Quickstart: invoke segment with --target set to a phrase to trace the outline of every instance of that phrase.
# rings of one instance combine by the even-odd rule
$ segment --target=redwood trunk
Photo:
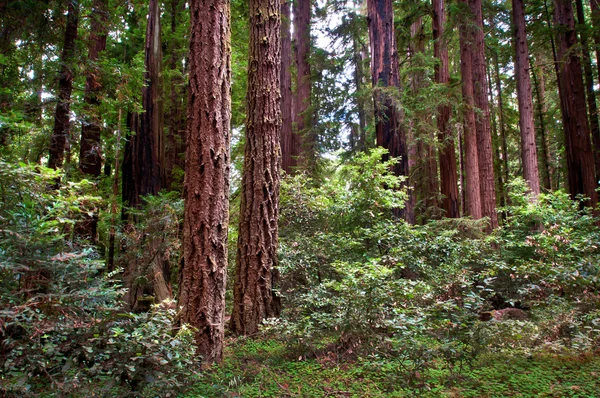
[[[78,2],[71,0],[68,4],[68,8],[67,19],[64,38],[64,44],[61,59],[61,67],[58,90],[57,103],[55,113],[55,118],[49,153],[48,167],[54,169],[61,168],[64,162],[65,152],[68,148],[69,144],[68,140],[70,135],[70,105],[73,82],[73,72],[71,64],[74,56],[77,33],[79,14],[79,9]]]
[[[449,105],[444,103],[438,107],[437,123],[438,133],[438,139],[440,143],[439,156],[441,191],[443,198],[441,203],[447,217],[452,218],[456,218],[460,217],[457,172],[457,166],[454,142],[450,123],[451,109]],[[448,85],[449,79],[449,64],[447,43],[443,37],[446,21],[445,4],[445,0],[433,0],[433,26],[434,54],[439,61],[435,68],[435,81],[439,84]]]
[[[482,216],[482,211],[478,152],[473,87],[473,70],[472,59],[473,39],[472,30],[467,25],[470,21],[464,21],[459,25],[461,64],[462,92],[465,110],[463,115],[464,119],[464,153],[465,185],[464,189],[466,202],[464,206],[465,213],[475,219],[480,219]],[[468,0],[460,0],[465,6]]]
[[[515,74],[517,85],[517,92],[519,112],[519,122],[521,137],[521,153],[524,179],[528,182],[530,190],[534,197],[538,196],[540,192],[540,187],[537,158],[537,152],[535,134],[534,112],[530,76],[530,70],[529,55],[526,32],[524,8],[523,0],[512,0],[512,8],[513,26],[515,49]]]
[[[498,228],[498,218],[496,210],[496,199],[491,132],[489,101],[487,93],[486,65],[485,49],[481,0],[468,0],[473,19],[471,30],[473,36],[472,47],[472,70],[474,103],[476,107],[477,150],[479,161],[482,215],[490,220],[490,229]]]
[[[294,98],[294,117],[295,127],[292,145],[291,156],[296,158],[296,163],[305,169],[311,169],[314,165],[314,138],[312,135],[312,118],[313,112],[311,106],[311,70],[309,61],[310,55],[310,42],[311,6],[312,0],[294,0],[294,28],[296,48],[296,90]]]
[[[100,69],[97,64],[100,53],[104,51],[106,47],[108,26],[107,25],[108,16],[106,8],[105,0],[94,0],[90,26],[90,34],[88,52],[89,68],[87,73],[84,100],[88,108],[88,115],[82,126],[82,130],[80,146],[79,165],[80,170],[85,174],[97,177],[101,174],[102,168],[102,153],[101,142],[102,120],[99,114],[99,109],[100,101],[99,97],[102,89],[100,78]]]
[[[577,45],[577,37],[571,0],[555,0],[554,18],[558,33],[557,42],[557,54],[559,62],[559,90],[565,135],[565,141],[568,175],[568,181],[569,191],[574,200],[578,194],[583,194],[591,199],[585,204],[595,207],[597,200],[594,160],[590,140],[590,132],[586,110],[585,90],[580,59],[573,47]]]
[[[280,34],[280,0],[250,0],[250,33],[246,130],[246,136],[239,232],[236,261],[236,275],[234,287],[234,303],[231,321],[231,327],[234,333],[242,335],[255,335],[262,320],[278,314],[278,299],[274,296],[272,288],[273,280],[272,276],[277,266],[278,221],[279,207],[279,134],[281,126],[281,113],[279,88],[281,71]]]
[[[227,253],[229,182],[229,158],[231,103],[231,38],[229,0],[191,0],[190,5],[191,19],[188,112],[188,124],[184,197],[185,201],[184,222],[184,263],[181,272],[179,304],[181,308],[180,321],[196,328],[195,339],[199,353],[206,362],[221,362],[223,355],[224,323]]]
[[[371,61],[372,83],[375,89],[374,94],[374,102],[376,125],[376,141],[378,146],[388,149],[389,155],[385,156],[384,161],[390,157],[400,157],[399,163],[394,166],[393,171],[395,175],[408,177],[409,173],[408,160],[408,148],[405,132],[401,124],[401,115],[398,111],[394,102],[390,95],[380,88],[399,87],[398,62],[394,28],[392,4],[391,0],[368,0],[368,13],[369,35],[371,50]],[[410,219],[411,209],[405,208],[398,212],[399,217]]]
[[[598,112],[595,93],[593,72],[590,55],[586,23],[582,0],[576,0],[577,19],[578,23],[581,27],[580,37],[582,46],[582,58],[584,73],[584,80],[586,89],[589,119],[592,138],[593,152],[595,164],[596,176],[596,181],[600,175],[600,143],[600,126],[598,118]]]
[[[287,174],[291,173],[296,165],[296,159],[292,153],[294,143],[292,126],[293,124],[292,101],[292,83],[291,64],[292,60],[291,45],[291,14],[290,9],[292,0],[281,0],[281,73],[280,77],[281,103],[281,110],[282,122],[280,143],[282,160],[282,168]]]

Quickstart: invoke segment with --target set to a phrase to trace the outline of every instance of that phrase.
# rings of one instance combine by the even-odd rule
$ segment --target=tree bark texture
[[[597,203],[595,168],[590,139],[590,131],[586,109],[585,91],[580,60],[576,51],[572,48],[577,45],[577,37],[571,0],[555,0],[554,21],[558,31],[557,44],[557,55],[559,63],[559,90],[565,135],[565,141],[568,175],[568,183],[570,195],[574,198],[580,193],[591,199],[586,204],[594,207]]]
[[[311,8],[312,0],[295,0],[293,4],[294,10],[294,32],[296,47],[296,90],[293,101],[294,111],[294,128],[291,156],[296,159],[296,165],[308,170],[313,169],[315,158],[315,138],[312,131],[313,111],[311,104],[312,87],[310,61],[310,48],[311,38],[310,34],[311,18]]]
[[[280,48],[280,0],[250,0],[250,32],[246,132],[246,140],[242,186],[239,233],[237,249],[234,291],[234,303],[231,321],[231,327],[234,333],[242,335],[255,335],[262,320],[278,314],[278,300],[272,291],[273,275],[277,267],[278,220],[279,210],[279,168],[280,164],[279,149],[279,137],[281,125],[280,88],[281,57]]]
[[[473,47],[472,52],[473,89],[474,101],[476,108],[476,121],[481,197],[482,215],[489,218],[490,222],[489,229],[494,229],[498,227],[498,218],[496,210],[496,199],[491,132],[490,116],[486,74],[487,65],[485,53],[482,8],[481,0],[468,0],[473,19],[471,29],[473,39],[471,43]]]
[[[580,27],[580,34],[583,69],[584,71],[584,81],[586,89],[586,95],[592,140],[593,152],[595,164],[596,176],[596,181],[600,176],[600,125],[598,117],[598,110],[596,100],[596,93],[594,87],[594,79],[589,48],[588,36],[584,10],[582,0],[576,0],[576,10],[578,23]]]
[[[473,68],[472,61],[473,39],[472,30],[467,25],[470,21],[461,21],[459,28],[460,44],[460,55],[463,103],[464,109],[464,153],[465,185],[463,189],[465,192],[465,202],[464,209],[465,213],[475,219],[480,219],[482,215],[481,195],[477,138],[474,97],[473,90]],[[467,0],[461,0],[462,5],[467,5]]]
[[[536,94],[536,105],[538,117],[538,126],[539,132],[538,136],[540,141],[539,145],[540,151],[539,161],[538,163],[542,165],[541,174],[544,188],[548,190],[553,190],[553,174],[551,165],[552,161],[547,129],[546,128],[545,116],[547,112],[547,105],[545,99],[545,84],[544,69],[540,60],[539,57],[536,57],[536,68],[532,69]]]
[[[162,61],[160,27],[160,4],[158,0],[150,0],[149,10],[146,33],[145,54],[145,71],[144,75],[145,85],[142,92],[142,104],[144,112],[140,115],[134,114],[128,115],[127,124],[131,134],[125,148],[125,157],[123,165],[123,202],[130,207],[139,208],[142,204],[141,197],[151,194],[156,195],[160,191],[164,166],[164,149],[161,80],[160,74]]]
[[[372,83],[374,87],[374,101],[376,124],[376,142],[378,146],[388,149],[389,155],[384,156],[384,161],[391,157],[400,157],[399,163],[394,166],[393,171],[395,175],[408,177],[409,173],[408,152],[408,146],[406,140],[406,134],[402,125],[402,116],[396,106],[397,96],[391,92],[390,88],[399,88],[398,56],[396,46],[392,4],[391,0],[368,0],[368,15],[369,35],[371,50],[371,63]],[[406,208],[398,213],[401,218],[405,218],[412,212]]]
[[[98,107],[100,103],[99,95],[102,89],[100,78],[100,69],[97,65],[100,53],[104,51],[106,47],[108,27],[107,25],[108,15],[106,8],[105,0],[94,0],[90,25],[90,34],[88,48],[88,69],[86,80],[84,99],[88,109],[88,115],[82,124],[82,130],[80,146],[79,167],[82,173],[96,177],[100,176],[102,169],[102,153],[101,142],[102,120],[100,116]]]
[[[439,152],[440,182],[441,193],[443,196],[441,204],[447,218],[456,218],[460,217],[459,204],[457,170],[457,165],[454,141],[450,124],[451,108],[448,103],[444,103],[438,106],[437,117],[438,140],[440,144]],[[447,44],[443,36],[446,22],[445,0],[433,0],[433,18],[432,22],[434,45],[434,55],[439,61],[435,67],[435,81],[439,84],[448,85],[450,76],[449,71],[449,61]]]
[[[77,38],[77,33],[79,17],[79,7],[78,2],[74,0],[68,1],[68,10],[65,30],[63,50],[61,56],[61,68],[59,80],[57,100],[54,125],[49,152],[49,156],[48,167],[53,169],[62,168],[64,161],[65,151],[68,150],[70,130],[70,104],[73,85],[73,74],[72,65],[75,49],[75,42]]]
[[[292,152],[295,142],[293,134],[292,91],[292,82],[291,65],[292,61],[291,28],[291,0],[281,0],[281,23],[280,27],[281,31],[280,35],[281,39],[281,72],[280,76],[281,106],[282,125],[280,134],[281,138],[280,140],[282,163],[282,169],[288,174],[292,173],[297,164],[297,159],[293,156]]]
[[[191,0],[190,5],[191,19],[188,112],[188,125],[184,191],[185,204],[184,217],[184,264],[181,271],[179,303],[181,307],[180,320],[196,328],[195,340],[200,354],[206,362],[220,362],[222,358],[224,333],[225,292],[226,284],[229,183],[229,156],[231,107],[231,36],[229,0]]]
[[[524,178],[528,182],[530,190],[534,197],[538,196],[540,192],[540,184],[537,159],[537,151],[535,133],[534,111],[530,75],[530,68],[525,19],[524,6],[524,0],[512,0],[512,13],[515,53],[515,74],[517,85],[517,92],[519,112],[519,122],[521,137],[521,154]]]

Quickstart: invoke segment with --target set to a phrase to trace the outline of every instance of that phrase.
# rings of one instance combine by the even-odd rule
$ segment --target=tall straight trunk
[[[587,29],[582,0],[576,0],[577,20],[581,28],[580,33],[580,37],[582,48],[582,60],[584,71],[584,79],[586,90],[586,94],[591,133],[596,174],[596,181],[600,176],[600,126],[598,116],[598,110],[596,100],[596,95],[594,87],[594,79],[589,48]]]
[[[183,170],[184,164],[182,159],[182,155],[185,151],[185,97],[182,92],[182,88],[185,87],[184,71],[182,70],[180,49],[178,45],[178,41],[176,37],[180,16],[185,6],[185,2],[181,0],[171,0],[171,5],[170,41],[168,46],[170,53],[169,67],[171,71],[172,75],[170,86],[168,118],[166,122],[168,134],[166,138],[165,151],[165,165],[164,180],[162,184],[163,187],[169,189],[175,181],[175,176],[174,172],[177,167]]]
[[[162,177],[164,162],[163,117],[161,92],[162,88],[160,75],[162,59],[160,33],[160,4],[158,0],[150,0],[146,32],[145,53],[145,70],[144,77],[145,85],[142,92],[142,104],[144,112],[140,115],[134,114],[128,115],[128,128],[134,134],[130,136],[125,148],[125,159],[123,165],[123,202],[133,208],[138,208],[142,205],[141,197],[151,194],[156,196],[161,188]]]
[[[361,151],[365,149],[366,143],[366,130],[367,126],[366,117],[366,108],[363,93],[365,82],[365,75],[363,59],[363,49],[357,37],[353,35],[352,44],[354,73],[353,76],[356,89],[356,102],[358,117],[358,129],[355,140],[354,149]]]
[[[272,284],[277,265],[278,224],[279,206],[279,168],[280,164],[279,151],[279,137],[281,125],[281,113],[279,88],[281,68],[280,37],[280,0],[250,0],[250,34],[246,130],[246,140],[242,186],[242,193],[234,291],[234,302],[231,321],[231,327],[234,333],[242,335],[249,335],[257,333],[260,323],[265,319],[279,314],[278,298],[274,296]]]
[[[229,0],[192,0],[190,4],[191,21],[189,68],[188,125],[185,182],[184,238],[183,242],[184,262],[180,276],[179,304],[181,308],[180,321],[195,327],[195,339],[199,353],[206,362],[221,362],[223,355],[225,298],[226,284],[229,183],[230,161],[229,156],[231,105],[231,36]]]
[[[98,107],[100,103],[99,95],[100,95],[102,88],[100,80],[100,69],[97,64],[100,53],[104,51],[106,47],[108,27],[107,25],[108,17],[105,0],[94,0],[90,25],[90,34],[88,50],[88,58],[89,62],[85,89],[84,100],[88,108],[89,113],[82,125],[82,130],[80,146],[79,165],[80,170],[85,174],[97,177],[101,174],[102,168],[102,154],[101,141],[102,121],[100,117]]]
[[[468,25],[470,21],[462,21],[459,27],[460,42],[462,91],[464,107],[464,153],[465,185],[463,188],[465,192],[465,202],[464,209],[465,213],[475,219],[480,219],[483,213],[482,212],[479,159],[478,151],[474,96],[473,79],[473,65],[472,61],[473,51],[473,39],[472,30]],[[463,5],[467,5],[467,0],[459,0]]]
[[[492,103],[491,110],[492,136],[494,152],[494,166],[496,181],[496,188],[499,195],[499,203],[501,207],[504,207],[506,203],[505,198],[505,183],[502,170],[503,166],[502,158],[500,148],[502,147],[501,142],[501,137],[499,133],[498,124],[502,124],[502,109],[499,109],[500,121],[497,120],[495,109],[500,108],[499,106],[495,107],[493,102],[494,96],[494,88],[492,80],[492,73],[488,68],[488,75],[489,95]],[[501,104],[501,91],[498,91],[500,95],[496,96]],[[497,57],[494,58],[497,62]]]
[[[547,111],[547,107],[545,99],[545,81],[543,68],[539,56],[536,59],[536,68],[532,69],[533,73],[532,74],[536,91],[536,105],[539,123],[539,135],[540,143],[539,147],[541,151],[539,158],[542,168],[542,175],[543,187],[548,190],[553,190],[553,175],[551,165],[552,161],[551,157],[549,141],[547,136],[548,134],[546,127],[545,118]],[[539,76],[537,70],[539,70]]]
[[[494,75],[496,94],[498,100],[499,128],[499,150],[501,150],[501,171],[503,174],[503,181],[508,183],[509,177],[508,150],[507,142],[506,123],[504,101],[498,54],[496,51],[494,54],[494,67],[495,71]],[[502,205],[506,204],[507,200],[506,190],[501,185],[501,196],[502,194],[501,203]]]
[[[295,0],[293,4],[294,12],[294,35],[296,46],[296,89],[293,100],[294,106],[294,124],[295,128],[294,132],[291,155],[296,158],[297,164],[303,168],[309,170],[313,168],[315,159],[315,144],[312,130],[313,112],[311,105],[312,85],[311,79],[310,56],[310,47],[311,39],[310,35],[311,17],[311,10],[312,0]]]
[[[296,165],[296,159],[292,154],[293,142],[293,124],[292,101],[292,80],[291,67],[292,63],[291,28],[291,8],[292,0],[281,0],[281,34],[281,69],[280,80],[281,102],[281,110],[282,122],[280,143],[282,160],[282,168],[287,174],[291,173]]]
[[[49,156],[48,167],[54,169],[61,168],[64,162],[65,152],[68,150],[69,144],[68,140],[70,135],[70,104],[73,85],[73,74],[72,65],[75,49],[79,17],[79,7],[78,2],[74,0],[70,0],[68,4],[68,10],[65,30],[63,50],[61,57],[61,68],[59,80],[57,100],[54,125],[49,152]]]
[[[131,207],[140,208],[143,203],[143,197],[147,195],[156,195],[161,190],[164,177],[164,152],[162,94],[162,84],[160,75],[162,61],[160,23],[160,0],[150,0],[146,31],[145,54],[145,85],[142,92],[142,104],[144,112],[140,115],[131,113],[128,118],[128,128],[136,134],[131,136],[125,147],[126,154],[123,164],[123,202]],[[153,260],[153,264],[148,268],[147,275],[139,275],[139,264],[131,263],[125,273],[124,278],[129,289],[127,298],[130,308],[137,309],[140,303],[139,299],[144,295],[146,287],[136,282],[139,276],[147,277],[150,282],[153,294],[156,302],[161,302],[172,297],[170,285],[169,264],[158,247],[149,247],[149,250],[158,251]],[[126,209],[123,213],[127,219]]]
[[[479,166],[482,213],[484,217],[488,217],[490,221],[489,229],[494,229],[498,227],[498,219],[496,209],[496,197],[494,177],[489,102],[487,92],[486,73],[487,65],[485,53],[482,8],[481,0],[469,0],[469,5],[473,18],[471,30],[473,39],[471,43],[473,47],[472,52],[473,89],[474,103],[477,109],[476,114],[477,143],[478,149]]]
[[[593,31],[593,36],[595,44],[595,48],[596,56],[599,78],[600,83],[600,0],[589,0],[591,10],[592,24],[594,28]],[[595,147],[596,151],[599,149]]]
[[[590,130],[586,110],[585,89],[581,65],[577,52],[573,51],[573,47],[577,45],[577,37],[571,0],[555,0],[554,18],[558,33],[557,41],[558,47],[557,55],[560,62],[558,79],[565,138],[569,192],[574,199],[578,194],[583,194],[590,199],[586,204],[595,207],[597,203],[596,182],[594,161],[590,139]]]
[[[378,146],[388,149],[390,155],[383,158],[387,160],[389,156],[400,157],[400,161],[394,166],[393,173],[398,176],[409,176],[408,157],[408,148],[405,131],[402,125],[402,117],[390,95],[380,88],[393,87],[399,87],[399,79],[398,62],[394,29],[392,2],[388,0],[368,0],[368,12],[369,34],[371,50],[371,61],[372,83],[375,88],[374,95],[374,102],[376,125],[376,141]],[[409,206],[410,202],[406,202],[407,207],[398,212],[398,216],[409,220],[413,211]]]
[[[443,196],[442,203],[442,207],[445,212],[445,216],[451,218],[456,218],[460,217],[459,204],[457,170],[457,166],[454,141],[450,125],[451,109],[450,105],[446,103],[442,103],[438,108],[437,122],[438,134],[438,139],[440,143],[439,153],[440,185],[441,189],[440,191]],[[435,83],[448,85],[449,81],[449,61],[447,44],[443,36],[446,22],[445,0],[433,0],[433,22],[434,55],[439,61],[435,68]]]
[[[535,133],[534,112],[530,76],[530,68],[525,19],[524,6],[523,0],[512,0],[512,18],[515,48],[515,74],[517,85],[517,91],[519,114],[519,123],[521,135],[521,154],[524,178],[528,183],[530,190],[534,197],[538,196],[540,192],[540,187],[537,157],[537,151]]]

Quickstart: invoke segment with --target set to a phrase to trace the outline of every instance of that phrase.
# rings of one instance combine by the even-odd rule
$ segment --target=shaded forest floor
[[[242,339],[228,343],[223,365],[204,371],[199,379],[183,397],[416,397],[600,397],[600,358],[597,354],[536,352],[532,354],[508,351],[482,355],[470,363],[467,361],[449,366],[443,359],[435,358],[422,370],[416,370],[407,363],[394,358],[381,358],[376,355],[358,356],[350,354],[338,355],[333,352],[322,353],[310,358],[296,356],[281,343],[266,339]]]

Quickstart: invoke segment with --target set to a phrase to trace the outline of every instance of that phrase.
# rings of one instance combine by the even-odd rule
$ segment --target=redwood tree
[[[375,88],[374,95],[374,103],[376,123],[376,139],[377,145],[387,149],[391,157],[400,157],[400,161],[394,168],[395,175],[408,177],[408,147],[405,132],[401,122],[401,115],[397,109],[392,94],[385,89],[389,87],[397,88],[399,84],[399,75],[392,4],[392,0],[368,0],[368,15],[369,35],[371,50],[371,63],[372,83]],[[404,217],[411,214],[411,209],[404,208],[398,216]]]
[[[263,319],[277,315],[278,311],[278,300],[274,297],[272,289],[272,276],[277,264],[278,221],[279,207],[279,136],[281,124],[280,94],[279,93],[281,56],[280,49],[280,0],[250,0],[250,34],[246,130],[246,140],[242,186],[242,192],[234,290],[234,302],[231,323],[232,331],[237,334],[255,334]]]
[[[280,137],[280,141],[282,161],[282,169],[287,173],[291,173],[296,165],[296,159],[292,153],[292,149],[295,143],[293,133],[292,91],[292,83],[291,64],[292,58],[291,47],[291,0],[281,0],[281,31],[280,35],[281,39],[281,73],[280,77],[281,107],[282,124]]]
[[[528,182],[531,193],[535,196],[539,195],[540,191],[540,185],[538,169],[536,144],[533,102],[530,75],[530,71],[529,54],[527,42],[524,7],[524,0],[512,0],[512,20],[514,37],[515,55],[515,74],[517,85],[517,92],[519,112],[519,122],[521,137],[521,153],[524,179]]]
[[[453,137],[450,124],[451,108],[448,103],[442,103],[438,108],[437,121],[438,135],[438,139],[440,143],[439,154],[440,186],[443,197],[441,205],[445,212],[445,217],[456,218],[460,216],[459,209],[459,205],[457,171],[456,157]],[[435,81],[439,84],[447,85],[449,81],[449,60],[447,43],[443,37],[446,21],[445,0],[433,0],[433,18],[432,22],[434,45],[434,54],[439,62],[435,67]]]
[[[86,82],[84,100],[88,108],[89,114],[82,124],[82,130],[80,146],[79,165],[80,170],[85,174],[96,177],[100,175],[102,168],[102,158],[101,141],[102,121],[98,112],[99,98],[102,87],[100,80],[100,69],[97,64],[100,53],[106,48],[108,26],[107,25],[108,15],[105,0],[94,0],[90,25],[90,34],[88,48],[88,70],[86,78]]]
[[[494,173],[489,104],[486,75],[487,71],[483,25],[482,8],[481,0],[468,0],[472,19],[468,28],[472,36],[471,44],[472,48],[471,53],[474,103],[476,107],[477,147],[481,197],[482,215],[490,219],[490,230],[498,227],[498,218],[496,210],[496,198]]]
[[[464,186],[465,199],[464,210],[466,214],[476,219],[482,218],[482,212],[478,150],[477,139],[474,96],[473,79],[473,64],[472,60],[473,52],[473,37],[472,30],[469,26],[470,21],[463,18],[459,26],[460,46],[460,64],[462,83],[462,91],[464,111],[463,113],[464,123],[464,153],[465,187]],[[468,0],[459,1],[466,6]]]
[[[557,54],[559,62],[559,74],[558,79],[565,140],[569,192],[574,199],[579,194],[583,194],[589,198],[588,204],[594,207],[597,203],[596,180],[594,162],[590,139],[590,130],[586,110],[585,87],[584,88],[582,69],[579,57],[574,48],[577,44],[573,9],[571,0],[555,0],[554,19],[558,34],[557,41]]]
[[[75,42],[77,38],[77,33],[79,17],[79,8],[78,1],[74,0],[68,1],[68,11],[67,15],[62,54],[60,59],[61,65],[54,125],[49,152],[48,167],[55,169],[62,167],[64,160],[65,152],[69,146],[70,124],[70,107],[71,95],[73,87],[73,77],[72,63],[75,51]]]
[[[188,126],[184,189],[185,208],[184,213],[184,264],[181,270],[179,303],[181,307],[180,320],[196,328],[195,339],[199,352],[207,362],[220,362],[222,358],[224,333],[225,292],[226,284],[229,183],[230,164],[229,159],[231,105],[231,46],[230,9],[228,0],[190,0],[191,24],[189,66]]]

